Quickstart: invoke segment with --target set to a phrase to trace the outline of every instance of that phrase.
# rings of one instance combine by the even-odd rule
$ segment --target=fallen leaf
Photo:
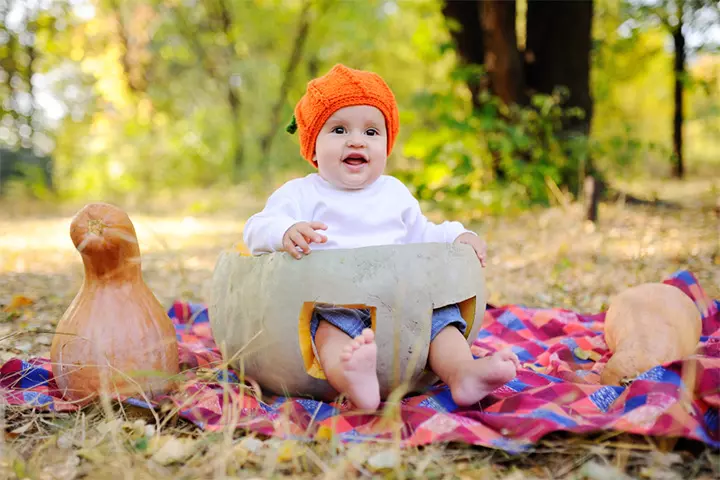
[[[594,361],[599,361],[602,357],[602,355],[592,350],[585,350],[579,347],[576,347],[573,352],[576,357],[583,360],[586,360],[590,359]]]
[[[278,462],[287,462],[292,460],[292,459],[301,455],[304,453],[304,448],[296,442],[291,440],[289,440],[282,443],[278,449],[277,458]]]
[[[16,458],[13,462],[13,469],[18,479],[19,478],[26,478],[26,466],[25,462],[21,459],[20,458]]]
[[[108,421],[100,423],[96,427],[97,431],[103,435],[111,432],[115,432],[119,430],[122,426],[123,422],[121,419],[113,419]]]
[[[652,451],[651,454],[653,461],[659,465],[668,468],[674,465],[684,463],[681,455],[677,453],[673,452],[669,452],[665,453],[658,451]]]
[[[535,363],[524,363],[521,367],[526,368],[535,372],[541,373],[545,373],[547,371],[547,367],[542,366],[534,364]]]
[[[73,447],[74,441],[70,433],[65,433],[60,435],[57,439],[56,443],[58,448],[63,449],[69,449]]]
[[[257,453],[258,450],[264,446],[263,442],[253,437],[246,437],[238,444],[243,448],[252,453]]]
[[[616,468],[610,465],[601,464],[595,461],[591,461],[584,464],[581,471],[582,478],[586,478],[590,480],[625,480],[630,478]]]
[[[332,439],[334,434],[333,429],[325,425],[321,425],[317,430],[314,438],[317,440],[327,441]]]
[[[83,458],[91,462],[99,464],[103,464],[107,462],[106,456],[99,450],[95,448],[84,448],[76,451],[76,455],[81,458]]]
[[[641,477],[656,480],[682,480],[683,477],[677,472],[665,468],[649,467],[642,467],[639,472]]]
[[[21,308],[30,306],[34,304],[34,300],[30,298],[23,295],[14,295],[10,303],[6,306],[5,306],[3,310],[8,313],[15,312]]]
[[[24,425],[23,425],[12,430],[11,433],[13,433],[19,435],[23,434],[27,431],[34,425],[35,422],[36,421],[32,420]]]
[[[156,450],[154,454],[150,457],[152,461],[164,466],[177,462],[181,462],[187,459],[197,450],[193,439],[183,437],[179,438],[171,436],[163,436],[161,437],[154,437],[150,441],[150,445],[148,450]],[[155,449],[153,443],[158,443],[160,448]]]
[[[251,254],[247,246],[242,242],[238,242],[235,246],[236,251],[242,255],[243,256],[251,256]]]
[[[399,464],[399,456],[397,452],[393,450],[384,450],[373,455],[368,459],[367,464],[370,469],[375,472],[392,469]]]

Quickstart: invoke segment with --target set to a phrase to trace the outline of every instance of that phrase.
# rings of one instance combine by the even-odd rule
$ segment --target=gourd
[[[50,354],[54,379],[62,395],[69,400],[91,400],[104,391],[111,395],[144,395],[150,398],[171,388],[172,376],[179,372],[178,347],[174,327],[166,312],[142,278],[139,246],[133,224],[127,214],[119,208],[104,202],[85,205],[73,218],[70,225],[70,236],[84,263],[84,280],[77,294],[59,321],[52,341]]]
[[[686,294],[676,287],[667,284],[655,283],[645,283],[625,290],[612,299],[605,316],[605,339],[612,355],[601,373],[601,383],[607,385],[619,385],[656,366],[681,359],[693,354],[699,342],[702,328],[700,311]]]
[[[472,344],[482,324],[486,303],[486,295],[483,270],[472,247],[462,244],[427,243],[406,245],[384,245],[352,249],[320,250],[298,260],[283,252],[251,257],[232,250],[221,252],[213,274],[209,315],[214,338],[225,360],[240,373],[255,380],[262,389],[271,393],[309,396],[324,400],[333,400],[337,395],[327,381],[314,351],[310,331],[310,318],[317,303],[370,309],[378,349],[377,366],[381,396],[384,400],[397,387],[419,389],[436,381],[437,377],[426,371],[433,308],[458,303],[463,317],[467,323],[465,334],[468,344]]]

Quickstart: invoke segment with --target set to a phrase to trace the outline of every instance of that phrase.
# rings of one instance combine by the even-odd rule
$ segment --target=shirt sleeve
[[[445,221],[439,224],[432,222],[422,213],[419,202],[407,190],[407,194],[410,198],[409,205],[404,217],[407,229],[407,243],[451,243],[455,241],[457,237],[464,233],[475,233],[465,228],[460,222],[454,221]]]
[[[301,213],[297,199],[299,193],[292,184],[285,184],[277,190],[269,197],[263,210],[248,219],[243,230],[243,239],[252,255],[258,255],[282,250],[282,239],[284,234],[290,226],[302,220]]]

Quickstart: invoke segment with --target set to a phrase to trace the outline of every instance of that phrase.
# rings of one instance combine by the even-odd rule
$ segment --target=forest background
[[[415,0],[411,1],[195,0],[1,0],[0,5],[0,194],[10,209],[28,197],[54,205],[93,200],[115,201],[130,209],[164,198],[176,205],[181,192],[193,192],[185,208],[193,214],[227,207],[227,188],[241,188],[261,197],[287,179],[313,171],[299,156],[297,139],[284,131],[307,82],[339,62],[381,74],[395,91],[401,112],[401,133],[387,170],[403,179],[426,206],[454,217],[468,219],[576,199],[592,185],[601,199],[638,180],[697,179],[710,196],[718,191],[711,178],[720,176],[720,17],[716,2],[701,0],[605,0],[560,2]]]

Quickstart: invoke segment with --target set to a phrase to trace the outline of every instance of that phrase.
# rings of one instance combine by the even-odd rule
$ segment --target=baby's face
[[[335,112],[323,126],[316,139],[316,151],[314,159],[317,163],[319,176],[339,188],[360,189],[372,184],[384,171],[387,161],[387,133],[384,117],[380,110],[372,106],[361,105],[342,108]]]

